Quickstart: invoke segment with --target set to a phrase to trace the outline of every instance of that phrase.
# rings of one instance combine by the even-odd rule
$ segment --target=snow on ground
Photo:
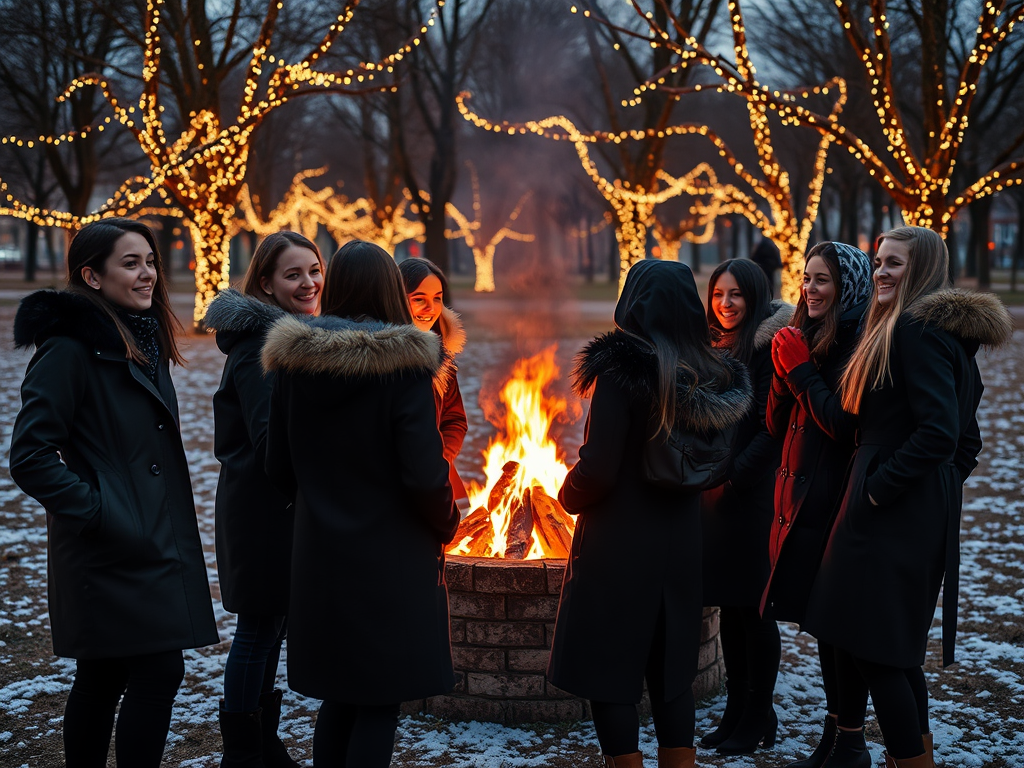
[[[932,723],[940,765],[1001,768],[1024,766],[1024,495],[1020,489],[1024,440],[1024,334],[1018,331],[1009,348],[980,357],[987,388],[980,415],[985,447],[980,468],[967,484],[962,527],[962,559],[958,664],[942,672],[938,666],[939,624],[934,624],[926,670],[932,701]],[[0,306],[0,444],[4,459],[0,479],[0,766],[62,766],[60,734],[63,702],[72,679],[75,662],[52,657],[49,643],[46,592],[45,518],[41,508],[13,485],[6,467],[13,421],[20,403],[19,386],[29,354],[10,350],[13,305]],[[219,468],[212,452],[211,396],[217,386],[224,358],[209,337],[192,337],[186,352],[190,366],[175,372],[182,423],[222,643],[186,653],[188,674],[177,699],[165,761],[166,766],[217,766],[220,742],[216,724],[224,661],[234,621],[220,606],[213,543],[213,504]],[[602,765],[590,722],[513,727],[471,722],[455,724],[417,715],[401,719],[395,756],[397,766],[452,766],[479,768]],[[493,432],[477,400],[480,390],[493,393],[514,357],[542,349],[551,328],[561,328],[558,355],[564,377],[558,386],[564,395],[571,357],[593,330],[593,324],[551,322],[540,332],[524,332],[523,324],[495,322],[483,301],[467,316],[471,344],[460,359],[460,379],[471,429],[458,465],[465,478],[481,480],[479,456]],[[823,713],[815,646],[792,626],[783,625],[784,658],[774,698],[781,722],[776,748],[747,757],[724,758],[700,749],[701,765],[777,767],[806,753],[816,742]],[[282,732],[294,756],[311,764],[312,730],[317,703],[287,690],[283,662],[279,685],[286,690]],[[721,694],[699,704],[697,734],[713,728],[725,704]],[[582,418],[556,428],[571,460],[582,437]],[[657,745],[652,724],[643,724],[641,747],[651,760]],[[869,716],[868,738],[876,765],[881,759],[881,735]]]

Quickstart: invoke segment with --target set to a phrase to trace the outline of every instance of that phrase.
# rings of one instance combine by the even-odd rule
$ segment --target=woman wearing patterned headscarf
[[[837,392],[839,379],[856,343],[859,327],[871,293],[871,264],[868,255],[856,248],[842,243],[821,242],[807,253],[801,295],[791,324],[777,333],[773,343],[774,375],[767,408],[767,426],[773,437],[785,440],[780,468],[776,475],[775,511],[769,543],[772,571],[761,602],[762,611],[769,605],[776,619],[803,624],[810,590],[831,525],[831,515],[842,490],[844,474],[854,447],[852,421],[842,410]],[[828,713],[821,742],[809,758],[792,764],[788,768],[820,768],[828,757],[836,741],[837,725],[843,727],[843,741],[852,741],[851,750],[864,749],[863,721],[867,692],[863,687],[856,699],[861,703],[850,712],[840,712],[833,647],[819,640],[819,653]]]

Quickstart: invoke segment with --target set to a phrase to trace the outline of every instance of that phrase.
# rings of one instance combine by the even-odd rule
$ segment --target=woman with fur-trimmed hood
[[[322,700],[314,736],[314,762],[325,765],[388,766],[391,760],[400,702],[445,693],[454,686],[443,550],[459,523],[435,412],[432,381],[445,363],[439,337],[413,327],[399,270],[390,256],[376,245],[355,240],[338,250],[327,270],[320,317],[306,322],[286,315],[270,328],[262,354],[264,367],[276,375],[268,425],[266,466],[269,475],[295,502],[289,621],[288,677],[291,689]]]
[[[706,316],[714,346],[727,352],[749,368],[755,400],[745,414],[733,444],[733,460],[725,483],[702,494],[702,530],[704,550],[704,605],[720,607],[720,630],[726,673],[727,704],[719,726],[700,741],[724,754],[752,753],[760,743],[774,745],[778,720],[773,705],[773,693],[782,653],[779,629],[770,611],[762,616],[758,608],[769,574],[768,542],[774,511],[775,472],[780,466],[782,442],[769,433],[765,419],[774,368],[771,357],[771,338],[791,321],[794,306],[771,299],[771,289],[763,270],[750,260],[734,259],[721,263],[709,278]]]
[[[1010,338],[1013,326],[1008,314],[995,297],[949,289],[947,249],[939,234],[925,228],[901,227],[880,236],[874,262],[874,291],[861,337],[841,380],[843,408],[857,419],[858,439],[846,488],[809,601],[805,626],[812,635],[836,646],[841,710],[848,676],[859,676],[867,682],[885,742],[887,767],[929,768],[933,765],[925,678],[921,668],[940,587],[944,584],[942,618],[943,664],[952,664],[956,623],[959,556],[959,526],[963,484],[975,467],[982,444],[976,414],[983,388],[975,356],[979,346],[1001,344]],[[840,763],[833,754],[826,765],[870,766],[870,757]]]
[[[616,330],[594,340],[578,355],[573,389],[582,397],[593,397],[578,462],[569,472],[558,495],[563,508],[578,516],[557,616],[548,673],[553,685],[590,701],[595,727],[608,766],[640,767],[637,709],[646,679],[659,740],[659,767],[670,768],[693,766],[694,701],[691,687],[696,674],[702,621],[699,493],[662,488],[645,480],[642,462],[643,446],[679,425],[682,430],[703,432],[731,427],[752,402],[749,378],[743,365],[711,348],[700,299],[690,270],[681,263],[650,260],[636,263],[629,272],[614,315]]]

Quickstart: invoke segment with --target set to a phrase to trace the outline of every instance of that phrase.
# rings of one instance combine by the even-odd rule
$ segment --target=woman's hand
[[[800,330],[788,326],[781,329],[773,338],[772,349],[773,361],[781,376],[786,376],[794,369],[801,364],[810,361],[810,352]]]

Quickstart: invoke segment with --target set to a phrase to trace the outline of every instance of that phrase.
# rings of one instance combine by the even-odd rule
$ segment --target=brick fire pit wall
[[[457,684],[452,694],[406,704],[405,711],[421,711],[451,720],[475,720],[510,724],[580,720],[591,717],[587,703],[554,687],[544,678],[566,560],[508,561],[499,559],[449,556],[445,570],[450,594],[452,645]],[[719,636],[718,609],[705,609],[698,676],[693,687],[698,699],[719,688],[723,675]]]

